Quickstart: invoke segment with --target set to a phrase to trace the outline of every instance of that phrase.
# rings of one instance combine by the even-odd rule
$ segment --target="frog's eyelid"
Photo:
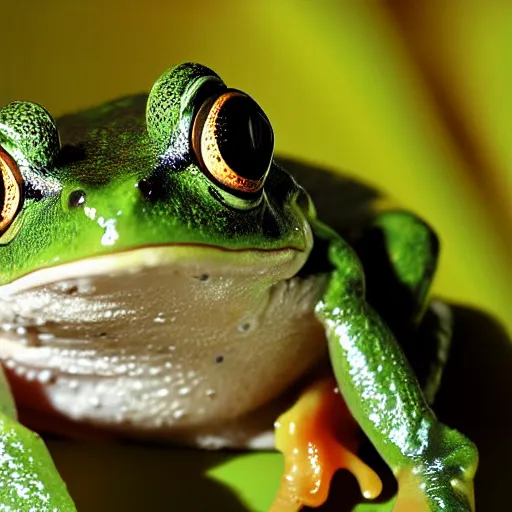
[[[191,117],[193,110],[193,101],[195,96],[203,87],[205,83],[214,81],[218,84],[224,85],[218,76],[210,69],[198,64],[190,63],[184,63],[168,70],[162,74],[152,87],[147,100],[146,111],[146,122],[148,134],[158,149],[162,153],[169,149],[172,140],[178,138],[185,128],[183,121]]]
[[[60,139],[57,127],[54,119],[44,107],[35,103],[18,101],[9,104],[0,109],[0,141],[16,160],[20,167],[28,167],[35,170],[39,170],[51,167],[54,163],[60,150]]]
[[[184,92],[181,98],[181,103],[180,114],[183,119],[188,113],[192,114],[191,110],[194,110],[201,107],[203,101],[198,101],[198,97],[206,84],[210,85],[212,91],[217,88],[217,91],[221,91],[226,90],[226,86],[218,76],[202,76],[191,82]],[[210,93],[204,96],[210,96],[213,94]],[[206,97],[202,99],[207,99]]]
[[[16,163],[24,182],[23,195],[25,199],[31,198],[36,200],[59,192],[61,188],[59,183],[50,177],[48,171],[54,166],[60,151],[60,138],[55,121],[48,111],[40,105],[35,103],[17,101],[0,108],[0,143],[3,148]]]

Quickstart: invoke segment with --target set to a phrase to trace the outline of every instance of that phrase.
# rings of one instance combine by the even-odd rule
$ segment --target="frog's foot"
[[[317,507],[324,503],[328,496],[330,484],[335,472],[339,469],[345,468],[352,472],[357,479],[364,497],[369,499],[377,497],[383,488],[378,475],[356,456],[361,439],[360,429],[350,414],[341,396],[337,390],[334,379],[328,378],[314,383],[301,396],[295,405],[276,421],[276,447],[283,453],[285,466],[280,488],[269,512],[295,512],[304,506]]]
[[[477,466],[478,455],[475,446],[457,431],[444,427],[446,433],[442,442],[443,446],[440,452],[438,446],[436,452],[441,454],[434,457],[427,456],[425,460],[410,468],[404,468],[397,473],[398,487],[398,493],[393,512],[442,512],[446,511],[461,512],[473,512],[475,508],[474,504],[473,481]]]

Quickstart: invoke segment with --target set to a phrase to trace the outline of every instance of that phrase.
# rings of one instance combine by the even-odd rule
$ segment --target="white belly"
[[[256,261],[236,263],[237,254],[216,254],[205,262],[204,257],[154,258],[149,263],[139,254],[140,265],[131,264],[129,273],[117,264],[111,268],[105,258],[98,260],[94,271],[87,271],[88,277],[76,277],[76,263],[43,271],[44,277],[31,275],[18,282],[0,288],[0,358],[7,369],[40,382],[47,400],[53,409],[71,419],[126,431],[156,433],[161,437],[179,436],[188,430],[214,431],[277,397],[319,361],[326,353],[323,331],[313,314],[313,308],[325,284],[325,277],[288,279],[287,273],[295,272],[294,255],[264,255]]]

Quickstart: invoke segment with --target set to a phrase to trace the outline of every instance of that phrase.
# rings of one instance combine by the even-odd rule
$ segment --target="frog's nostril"
[[[80,206],[84,206],[86,201],[86,192],[83,190],[76,190],[72,192],[71,192],[68,198],[68,204],[70,208],[78,207]]]
[[[142,196],[147,200],[152,202],[156,202],[160,200],[164,200],[168,194],[169,186],[167,182],[166,177],[162,169],[157,169],[134,185],[138,188]]]
[[[147,199],[151,199],[154,194],[155,189],[151,179],[143,178],[135,185],[139,190],[143,197]]]

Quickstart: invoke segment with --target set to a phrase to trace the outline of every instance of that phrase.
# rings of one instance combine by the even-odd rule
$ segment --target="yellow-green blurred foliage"
[[[0,81],[0,105],[15,99],[38,101],[56,115],[132,92],[148,90],[162,70],[185,59],[199,61],[215,69],[230,85],[249,91],[266,110],[275,128],[278,151],[348,172],[388,192],[429,220],[440,234],[444,246],[436,292],[455,300],[475,305],[495,314],[512,329],[512,145],[510,141],[512,130],[512,4],[507,1],[430,0],[409,2],[260,0],[251,2],[205,1],[159,2],[84,0],[1,0],[2,74]]]

